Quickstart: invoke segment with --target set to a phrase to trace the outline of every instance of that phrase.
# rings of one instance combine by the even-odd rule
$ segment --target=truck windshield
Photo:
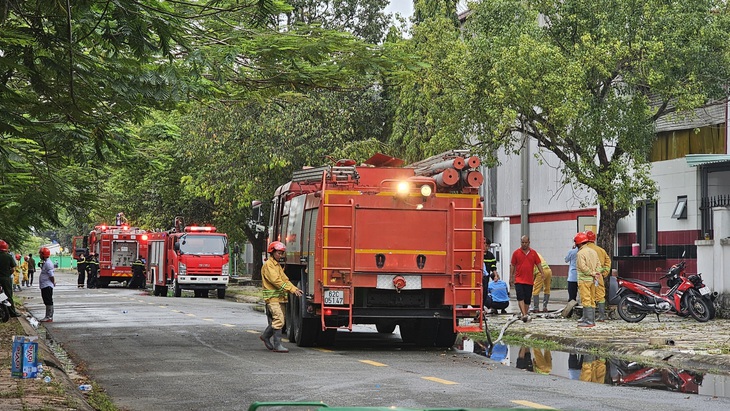
[[[203,255],[224,255],[227,247],[227,240],[225,236],[215,235],[201,235],[187,234],[180,243],[180,252],[184,254]]]

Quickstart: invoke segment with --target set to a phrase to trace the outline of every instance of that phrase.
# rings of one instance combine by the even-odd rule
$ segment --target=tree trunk
[[[248,240],[252,244],[253,250],[253,272],[251,273],[252,281],[261,282],[261,270],[264,260],[263,258],[266,246],[265,240],[266,232],[257,232],[246,226],[242,227]]]
[[[617,236],[617,224],[620,219],[628,215],[628,211],[623,210],[617,211],[612,205],[608,206],[600,205],[600,211],[599,232],[596,240],[596,244],[603,248],[611,259],[613,268],[618,267],[613,260],[615,256],[614,247],[615,240]]]

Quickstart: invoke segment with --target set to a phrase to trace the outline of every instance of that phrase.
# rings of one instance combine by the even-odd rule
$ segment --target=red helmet
[[[274,241],[269,244],[269,245],[266,252],[271,253],[275,251],[286,251],[286,247],[282,242],[278,241]]]
[[[579,232],[581,233],[577,233],[574,238],[574,241],[576,245],[580,245],[589,241],[585,233]]]
[[[44,247],[39,250],[39,254],[41,258],[49,258],[51,254],[50,250],[48,248]]]
[[[587,237],[587,241],[594,242],[595,242],[596,238],[596,235],[591,230],[587,230],[585,233],[586,237]]]
[[[21,255],[16,253],[15,258],[15,259],[19,261],[21,259]]]
[[[0,251],[7,251],[9,250],[9,246],[8,245],[4,240],[0,240]]]

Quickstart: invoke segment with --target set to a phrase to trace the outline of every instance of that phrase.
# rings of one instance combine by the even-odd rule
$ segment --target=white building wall
[[[530,139],[529,192],[530,203],[529,214],[560,213],[582,210],[581,203],[594,204],[592,190],[578,184],[562,184],[562,162],[551,152],[537,149],[537,143]],[[577,220],[565,220],[561,221],[530,224],[531,246],[543,256],[549,265],[565,265],[564,257],[573,244],[573,238],[577,231]],[[500,163],[497,170],[497,215],[501,217],[519,217],[521,213],[521,162],[520,155],[502,151],[497,155]],[[510,258],[512,251],[520,247],[521,224],[510,224],[510,243],[506,250],[505,257]]]
[[[577,210],[581,208],[581,199],[590,198],[589,203],[593,203],[594,196],[593,191],[579,184],[562,184],[562,162],[551,152],[543,150],[538,150],[536,141],[532,138],[529,143],[530,161],[529,169],[530,203],[530,214]],[[521,160],[519,154],[507,153],[501,150],[498,156],[500,164],[497,171],[497,216],[519,216],[521,211]]]
[[[669,160],[652,163],[652,175],[657,184],[658,189],[657,212],[657,223],[658,231],[668,231],[691,230],[699,229],[701,225],[699,210],[700,191],[699,173],[697,167],[689,167],[685,158]],[[633,212],[618,222],[617,233],[631,233],[636,232],[636,214]],[[687,219],[675,219],[671,218],[676,205],[678,196],[687,196]]]

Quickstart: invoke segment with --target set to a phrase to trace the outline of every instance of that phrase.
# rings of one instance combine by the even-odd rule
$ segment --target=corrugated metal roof
[[[712,102],[704,107],[696,109],[690,114],[686,114],[674,113],[666,115],[660,118],[655,122],[656,132],[692,129],[712,125],[720,124],[725,122],[725,101]]]
[[[730,155],[720,154],[689,154],[685,156],[688,166],[693,167],[700,166],[705,164],[726,162],[730,162]]]

